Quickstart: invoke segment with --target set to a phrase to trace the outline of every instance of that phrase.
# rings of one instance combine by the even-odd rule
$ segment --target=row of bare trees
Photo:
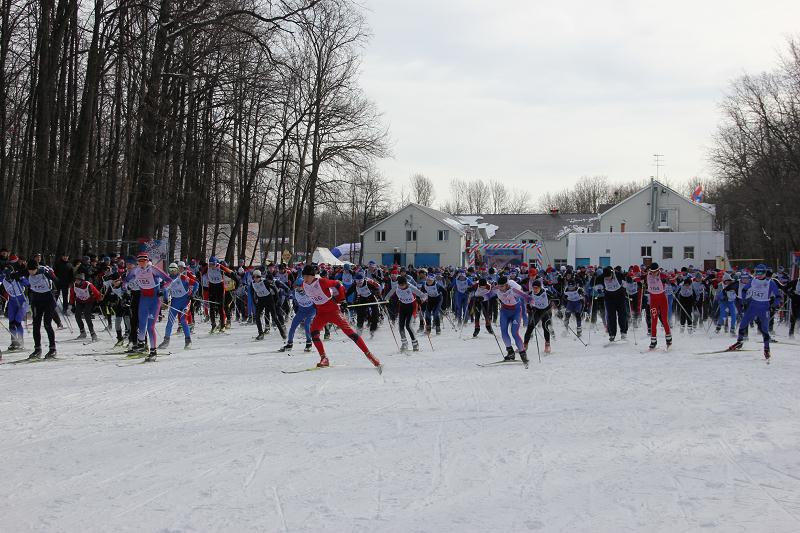
[[[646,185],[646,181],[633,181],[618,183],[611,183],[606,176],[583,176],[570,188],[554,193],[546,193],[538,199],[537,212],[547,213],[552,209],[557,209],[563,213],[599,213],[603,207],[616,204],[642,188]]]
[[[717,204],[718,219],[729,229],[732,258],[763,259],[773,264],[784,264],[790,252],[800,250],[800,144],[800,39],[788,42],[788,52],[782,56],[777,69],[757,76],[746,75],[735,81],[721,105],[723,119],[718,129],[710,155],[716,176],[716,180],[706,186],[706,201]]]
[[[530,211],[530,196],[527,191],[510,188],[500,180],[489,180],[477,179],[467,180],[455,178],[450,181],[449,188],[449,200],[441,203],[438,207],[441,211],[453,214],[482,213],[509,214],[525,213]],[[436,196],[435,187],[432,180],[423,174],[417,173],[409,177],[409,183],[400,189],[399,201],[394,205],[398,209],[409,202],[413,202],[428,207],[433,207]]]
[[[182,256],[203,256],[210,250],[231,259],[245,256],[249,223],[257,221],[268,248],[310,252],[320,239],[319,212],[345,195],[356,205],[367,205],[357,218],[365,224],[382,213],[362,177],[373,172],[373,160],[387,155],[387,134],[378,111],[359,86],[359,58],[368,33],[360,6],[351,0],[1,0],[0,43],[0,186],[5,208],[0,213],[0,243],[24,253],[78,252],[81,241],[113,251],[122,243],[157,237],[168,239],[171,251],[179,240]],[[216,248],[221,224],[233,235],[226,249]]]

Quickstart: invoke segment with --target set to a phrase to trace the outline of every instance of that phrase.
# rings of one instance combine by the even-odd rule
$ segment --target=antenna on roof
[[[660,177],[660,169],[664,167],[664,159],[663,161],[664,155],[662,154],[653,154],[654,160],[654,165],[656,168],[656,179],[657,181]]]

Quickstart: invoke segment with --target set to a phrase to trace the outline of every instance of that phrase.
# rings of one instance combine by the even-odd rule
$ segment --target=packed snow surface
[[[77,357],[90,350],[105,351],[112,341],[107,337],[91,347],[68,341],[58,345],[62,361],[0,366],[0,447],[0,531],[132,531],[161,532],[328,531],[332,532],[709,531],[798,532],[800,521],[800,346],[774,344],[772,365],[766,365],[759,351],[697,356],[693,353],[726,347],[730,336],[677,334],[672,352],[646,352],[643,328],[628,343],[604,348],[605,337],[594,330],[588,348],[558,329],[552,352],[539,363],[533,343],[530,369],[519,364],[482,368],[475,365],[500,358],[495,339],[484,331],[477,340],[464,340],[448,325],[441,336],[421,337],[422,352],[401,356],[386,325],[368,343],[384,362],[382,377],[340,332],[326,343],[334,368],[288,375],[280,371],[313,366],[318,356],[303,353],[301,337],[292,356],[273,352],[281,343],[274,329],[264,342],[254,342],[255,328],[235,325],[228,336],[208,336],[208,324],[198,324],[194,351],[182,351],[182,337],[173,337],[172,353],[151,364],[129,364],[118,356]],[[26,354],[4,354],[4,362],[21,358]]]

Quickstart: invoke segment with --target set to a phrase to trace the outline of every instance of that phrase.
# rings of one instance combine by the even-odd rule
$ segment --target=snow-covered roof
[[[483,217],[479,215],[461,215],[457,217],[463,225],[479,230],[483,230],[487,239],[492,239],[499,227],[489,223],[479,222],[479,220]]]
[[[599,228],[599,216],[593,213],[563,214],[546,214],[512,214],[458,215],[459,219],[471,226],[485,226],[490,234],[488,238],[498,241],[514,241],[522,234],[528,231],[535,233],[545,240],[559,240],[569,233],[574,232],[596,232]]]

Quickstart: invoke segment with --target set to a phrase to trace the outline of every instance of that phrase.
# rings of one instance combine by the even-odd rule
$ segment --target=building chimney
[[[554,207],[550,209],[550,214],[555,217],[556,216],[559,214],[559,209]]]

